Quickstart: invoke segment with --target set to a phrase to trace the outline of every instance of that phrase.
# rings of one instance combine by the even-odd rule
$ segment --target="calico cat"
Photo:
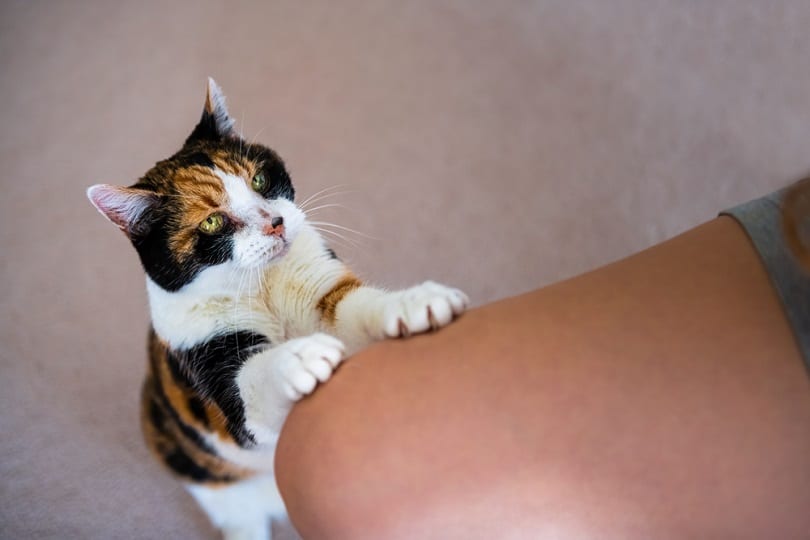
[[[326,381],[345,357],[376,340],[427,331],[446,325],[465,310],[469,300],[461,291],[430,282],[391,293],[364,285],[332,251],[294,201],[294,188],[283,161],[269,148],[245,141],[236,133],[218,85],[210,78],[202,117],[178,152],[157,164],[130,188],[96,184],[87,190],[91,203],[130,238],[145,271],[152,323],[148,343],[148,369],[142,392],[142,428],[149,449],[180,479],[226,538],[268,539],[271,519],[285,516],[273,475],[273,456],[280,429],[294,403]]]

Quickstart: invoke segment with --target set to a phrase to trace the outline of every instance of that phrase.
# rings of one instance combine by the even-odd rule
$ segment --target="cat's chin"
[[[273,254],[266,260],[265,265],[266,266],[273,264],[277,262],[287,255],[290,249],[290,243],[285,241],[277,251],[277,252]]]
[[[260,255],[253,261],[240,264],[241,267],[246,270],[253,270],[267,268],[277,263],[286,256],[290,249],[290,243],[286,241],[284,243],[275,245],[266,252]]]

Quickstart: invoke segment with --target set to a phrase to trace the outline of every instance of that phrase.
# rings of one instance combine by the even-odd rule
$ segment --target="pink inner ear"
[[[103,184],[91,186],[87,191],[87,196],[96,208],[106,217],[124,231],[129,232],[135,227],[139,218],[154,200],[152,194],[140,190]]]

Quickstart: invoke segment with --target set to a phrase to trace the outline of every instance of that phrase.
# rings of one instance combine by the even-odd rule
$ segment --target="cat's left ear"
[[[130,238],[148,233],[150,225],[148,217],[150,210],[156,207],[160,200],[155,193],[146,190],[101,184],[90,187],[87,191],[87,195],[92,204],[108,219],[116,225]]]
[[[186,141],[186,144],[199,140],[220,140],[224,138],[237,137],[234,127],[234,121],[230,116],[227,110],[223,93],[213,78],[209,77],[204,108],[200,121]]]

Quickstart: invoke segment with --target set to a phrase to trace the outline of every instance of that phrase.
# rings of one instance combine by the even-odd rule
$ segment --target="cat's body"
[[[294,190],[281,160],[269,148],[245,142],[235,134],[218,87],[211,80],[202,119],[179,153],[158,164],[131,188],[96,185],[87,192],[93,204],[131,238],[146,272],[152,323],[149,342],[149,367],[143,390],[143,430],[150,449],[186,484],[191,493],[227,538],[268,538],[270,518],[282,516],[285,511],[273,478],[273,457],[278,434],[293,403],[327,380],[343,358],[376,340],[425,331],[445,325],[464,310],[468,299],[460,291],[429,282],[403,291],[389,292],[366,286],[338,259],[293,200]]]

